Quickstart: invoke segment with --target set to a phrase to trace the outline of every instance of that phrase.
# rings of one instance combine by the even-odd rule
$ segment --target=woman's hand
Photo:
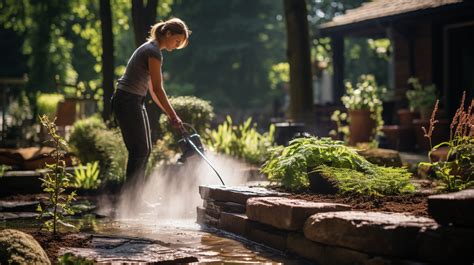
[[[173,117],[170,117],[170,122],[173,128],[178,130],[182,133],[186,132],[185,131],[182,120],[177,116]]]

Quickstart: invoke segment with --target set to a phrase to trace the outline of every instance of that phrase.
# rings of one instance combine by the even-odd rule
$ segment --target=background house
[[[442,108],[444,108],[448,116],[452,116],[459,103],[463,90],[467,91],[468,98],[472,98],[474,91],[474,3],[469,1],[453,0],[379,0],[368,2],[357,8],[349,10],[343,15],[337,16],[332,20],[322,25],[321,30],[322,35],[331,37],[334,70],[333,81],[334,98],[337,102],[344,92],[344,39],[348,37],[389,38],[392,45],[392,52],[389,64],[389,87],[393,88],[395,93],[394,101],[396,110],[407,106],[405,93],[408,88],[407,79],[412,76],[418,77],[422,84],[429,84],[433,83],[437,86]]]

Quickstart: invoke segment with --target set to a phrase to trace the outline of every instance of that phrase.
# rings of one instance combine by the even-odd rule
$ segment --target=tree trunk
[[[312,78],[311,67],[307,13],[306,4],[305,0],[284,0],[284,5],[286,22],[287,36],[287,54],[290,67],[290,118],[296,121],[302,121],[311,114],[313,103]]]
[[[132,18],[134,31],[135,43],[136,47],[141,46],[146,40],[149,34],[151,27],[156,21],[158,0],[148,0],[146,6],[144,5],[143,0],[132,0]],[[157,105],[153,101],[149,93],[148,94],[145,103],[146,108],[150,123],[151,135],[153,143],[159,138],[160,134],[159,120],[161,113],[161,111]]]
[[[102,70],[103,80],[102,84],[103,90],[103,111],[102,115],[105,121],[109,121],[111,114],[111,106],[110,101],[112,94],[114,90],[114,47],[113,43],[112,20],[112,16],[111,11],[110,0],[100,0],[100,17],[101,21],[102,41],[102,47],[103,51],[102,56]]]
[[[155,23],[157,12],[156,13],[157,8],[158,0],[148,0],[146,6],[144,5],[143,0],[132,0],[132,18],[134,31],[135,43],[136,47],[138,47],[145,42],[149,34],[151,26]]]

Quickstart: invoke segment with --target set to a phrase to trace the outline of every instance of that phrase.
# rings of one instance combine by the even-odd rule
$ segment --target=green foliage
[[[74,123],[73,127],[69,141],[72,150],[79,158],[83,162],[90,162],[97,161],[98,156],[96,153],[97,149],[94,144],[95,138],[96,137],[95,132],[102,130],[107,130],[106,126],[102,119],[98,116],[93,116],[88,118],[79,120]]]
[[[425,86],[422,86],[417,78],[412,77],[408,79],[408,83],[413,87],[413,90],[409,90],[406,92],[406,96],[409,102],[409,106],[411,111],[415,111],[416,110],[420,112],[425,118],[429,116],[429,114],[433,109],[437,98],[435,85],[433,84]]]
[[[210,102],[196,97],[190,96],[183,96],[179,97],[171,97],[170,102],[176,112],[181,119],[195,128],[199,134],[205,133],[205,129],[210,127],[210,123],[214,117],[213,107],[211,106]],[[160,126],[165,133],[170,134],[174,132],[169,122],[168,118],[164,114],[160,118]]]
[[[20,94],[17,99],[16,99],[8,105],[7,113],[10,118],[9,123],[8,121],[8,126],[23,126],[24,123],[31,119],[33,115],[29,99],[28,98],[24,92],[20,93]]]
[[[334,121],[336,125],[336,129],[330,131],[329,134],[332,137],[336,139],[342,139],[346,142],[348,142],[349,138],[348,116],[346,112],[341,112],[340,110],[336,110],[332,113],[331,117],[331,121]]]
[[[54,145],[54,149],[50,155],[54,158],[55,162],[54,164],[47,164],[46,167],[52,171],[47,173],[41,178],[43,191],[47,193],[49,196],[45,206],[38,205],[37,209],[40,213],[39,218],[48,218],[43,224],[43,227],[49,230],[52,230],[55,235],[57,231],[57,225],[60,224],[69,227],[73,226],[64,221],[64,213],[70,214],[74,213],[70,207],[71,201],[75,199],[75,191],[65,197],[64,192],[70,185],[70,181],[71,175],[65,171],[66,164],[64,160],[64,155],[68,149],[67,143],[62,137],[57,134],[57,129],[55,124],[49,120],[48,116],[42,115],[40,118],[41,123],[47,130],[52,139]]]
[[[278,63],[272,66],[270,70],[268,78],[269,80],[271,89],[276,90],[283,84],[288,83],[289,83],[290,79],[289,74],[289,63],[285,62],[281,62],[283,63]]]
[[[0,164],[0,177],[1,177],[6,173],[4,172],[11,169],[11,166],[2,164]]]
[[[247,162],[253,164],[262,164],[269,156],[269,148],[274,145],[274,133],[275,129],[274,125],[271,125],[267,133],[260,134],[256,128],[257,126],[254,122],[252,125],[252,118],[250,117],[242,124],[237,126],[233,124],[231,117],[227,115],[226,120],[223,124],[220,124],[216,130],[212,130],[207,133],[208,139],[207,144],[210,149],[216,152],[243,159]]]
[[[100,171],[99,166],[99,162],[97,161],[92,162],[94,163],[88,163],[87,162],[85,170],[82,164],[83,163],[79,163],[78,167],[75,167],[75,187],[79,188],[88,189],[96,189],[99,187],[100,183],[99,175]]]
[[[321,138],[312,137],[308,138],[298,138],[291,141],[287,147],[279,146],[273,149],[269,160],[267,160],[261,169],[261,172],[267,174],[270,180],[280,182],[291,190],[299,190],[309,186],[308,174],[308,169],[312,169],[320,165],[324,165],[341,168],[348,168],[363,171],[370,169],[371,164],[353,150],[346,146],[340,141],[335,141],[328,138]]]
[[[410,178],[411,174],[406,169],[400,168],[392,168],[388,167],[374,166],[373,173],[364,173],[353,169],[333,167],[323,165],[315,168],[314,172],[316,172],[335,184],[338,188],[340,193],[344,194],[376,196],[389,195],[394,195],[402,193],[407,193],[414,192],[414,186],[410,182]]]
[[[57,107],[59,102],[63,100],[64,100],[64,96],[60,94],[53,94],[39,93],[37,96],[36,101],[37,111],[39,115],[46,115],[51,119],[56,115]]]
[[[406,180],[410,176],[405,169],[391,169],[375,166],[358,154],[352,149],[344,145],[342,141],[337,141],[325,138],[308,137],[310,138],[298,138],[291,141],[288,147],[279,146],[273,149],[270,159],[266,161],[260,172],[267,174],[270,180],[279,182],[285,187],[293,191],[298,191],[309,187],[308,172],[315,170],[321,170],[321,166],[327,166],[325,173],[331,173],[332,178],[343,193],[353,192],[360,194],[391,194],[399,192],[413,190]],[[348,180],[350,173],[359,172],[358,178],[354,180]],[[361,189],[363,181],[370,182],[372,186]],[[392,177],[395,182],[387,181]]]
[[[94,262],[85,258],[76,256],[70,253],[67,253],[57,258],[59,259],[58,260],[57,263],[59,265],[91,265],[95,264]]]
[[[69,142],[71,145],[74,152],[83,163],[99,161],[100,173],[99,178],[103,184],[119,183],[123,181],[128,153],[119,131],[115,129],[107,129],[107,128],[101,118],[95,117],[92,117],[77,121],[73,126]]]
[[[452,121],[451,126],[450,140],[439,144],[433,147],[428,154],[430,161],[429,163],[420,163],[419,166],[424,167],[431,167],[436,177],[442,181],[441,189],[449,191],[456,191],[474,187],[474,111],[474,100],[472,100],[468,109],[464,109],[465,92],[464,94],[461,103]],[[431,161],[431,153],[442,147],[449,147],[446,161],[439,161],[435,162]],[[433,119],[437,110],[437,102],[430,121],[430,127],[428,131],[423,127],[425,133],[425,137],[431,142],[431,138],[435,125],[438,121]]]
[[[184,1],[175,1],[171,7],[173,15],[184,19],[193,31],[198,34],[191,35],[189,47],[172,54],[173,59],[166,61],[166,68],[171,74],[170,82],[182,83],[192,80],[195,85],[196,95],[210,100],[216,108],[245,108],[252,107],[261,108],[265,104],[271,102],[271,97],[268,96],[271,91],[268,76],[271,66],[286,59],[284,36],[285,32],[283,14],[283,4],[278,1],[255,0],[250,5],[244,1],[236,0],[220,1],[213,0],[192,2]]]

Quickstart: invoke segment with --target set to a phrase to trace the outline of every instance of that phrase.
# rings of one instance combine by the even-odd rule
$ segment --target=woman
[[[167,95],[163,87],[161,67],[163,60],[161,50],[165,49],[170,52],[175,49],[181,49],[187,46],[189,36],[191,32],[183,21],[177,18],[173,18],[166,21],[158,23],[152,26],[148,40],[145,43],[135,50],[128,62],[124,74],[118,81],[117,89],[114,94],[112,101],[113,111],[118,122],[127,149],[129,153],[126,172],[126,179],[125,186],[143,180],[148,159],[152,146],[150,131],[150,127],[146,110],[144,104],[145,97],[148,90],[153,100],[167,116],[174,128],[182,131],[183,127],[182,122],[169,102]]]

